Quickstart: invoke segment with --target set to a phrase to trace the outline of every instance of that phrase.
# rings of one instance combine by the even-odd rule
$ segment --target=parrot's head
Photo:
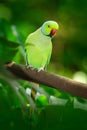
[[[59,28],[59,26],[57,22],[53,21],[47,21],[42,25],[41,29],[42,33],[47,36],[52,37],[54,36],[56,32]]]

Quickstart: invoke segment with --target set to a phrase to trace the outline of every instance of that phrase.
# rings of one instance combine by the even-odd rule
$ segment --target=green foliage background
[[[41,26],[44,21],[51,20],[56,20],[59,24],[60,28],[56,35],[53,39],[53,51],[51,61],[47,69],[47,71],[62,75],[87,83],[87,15],[87,0],[44,0],[1,0],[0,3],[0,36],[10,41],[10,43],[0,39],[0,64],[12,60],[12,57],[15,62],[22,64],[26,64],[25,63],[23,48],[25,40],[28,34],[34,31]],[[57,97],[56,102],[57,102],[55,107],[54,99],[52,106],[47,106],[47,108],[42,111],[40,115],[34,115],[32,120],[30,119],[28,113],[24,114],[24,116],[20,108],[20,104],[17,98],[9,88],[9,87],[4,81],[0,79],[0,129],[40,129],[44,130],[48,129],[52,130],[61,129],[59,130],[68,129],[87,129],[87,123],[86,125],[87,117],[87,100],[76,97],[69,94],[52,89],[47,88],[43,86],[49,94]],[[27,88],[28,84],[25,82],[19,81],[23,87]],[[23,47],[19,47],[19,44],[12,43],[12,41],[20,43]],[[68,102],[64,103],[64,100]],[[0,72],[1,74],[1,69]]]

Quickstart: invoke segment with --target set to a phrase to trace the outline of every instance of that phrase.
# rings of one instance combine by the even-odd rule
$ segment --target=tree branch
[[[29,81],[31,81],[46,85],[50,87],[64,91],[75,95],[83,98],[87,98],[87,84],[82,83],[72,80],[68,78],[65,78],[65,77],[53,74],[43,71],[37,72],[37,70],[33,70],[30,68],[27,69],[26,66],[20,65],[12,62],[11,64],[6,65],[6,68],[11,72],[18,78]]]

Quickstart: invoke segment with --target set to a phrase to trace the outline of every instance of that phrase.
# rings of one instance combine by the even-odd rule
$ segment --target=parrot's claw
[[[40,72],[41,70],[44,71],[44,68],[42,67],[38,69],[37,68],[37,72]]]
[[[30,68],[33,69],[35,68],[30,65],[25,66],[28,68],[26,69]]]
[[[44,71],[44,67],[39,68],[35,68],[30,65],[28,65],[27,67],[26,65],[27,69],[31,68],[31,70],[36,70],[38,72],[42,71],[40,70]]]

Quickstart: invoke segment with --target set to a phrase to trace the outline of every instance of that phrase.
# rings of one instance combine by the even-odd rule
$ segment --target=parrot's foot
[[[25,66],[27,67],[28,70],[30,68],[32,70],[36,70],[38,72],[42,71],[40,70],[44,71],[44,67],[38,68],[36,68],[30,65]]]
[[[25,66],[27,67],[27,69],[31,68],[32,70],[36,69],[32,66],[30,65]]]
[[[42,71],[40,70],[44,71],[44,68],[42,67],[40,68],[38,68],[37,71],[38,72]]]
[[[34,66],[29,65],[25,67],[27,67],[28,70],[30,68],[32,70],[37,70],[35,71],[39,72],[38,69],[33,67]]]

